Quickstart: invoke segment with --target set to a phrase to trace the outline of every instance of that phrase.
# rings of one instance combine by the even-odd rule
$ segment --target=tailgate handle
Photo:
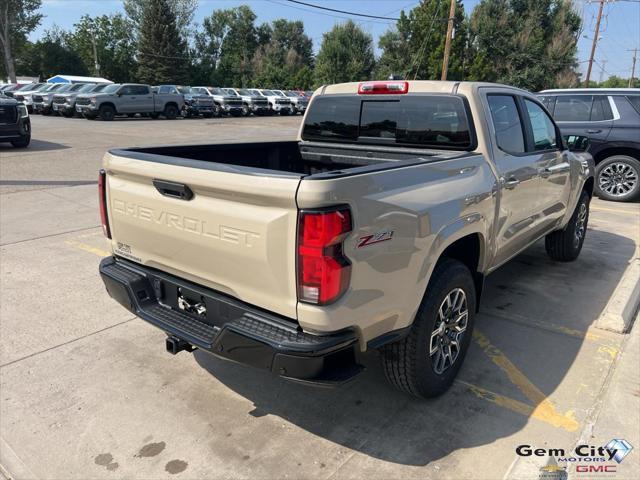
[[[155,179],[154,178],[153,184],[158,191],[163,195],[169,197],[187,201],[192,199],[194,195],[192,190],[186,185],[179,183]]]

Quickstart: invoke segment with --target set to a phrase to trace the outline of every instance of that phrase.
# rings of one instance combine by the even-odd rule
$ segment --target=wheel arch
[[[639,161],[640,161],[640,148],[636,147],[628,146],[615,146],[613,147],[607,147],[603,149],[598,151],[594,156],[594,161],[596,165],[606,159],[612,156],[619,155],[624,155],[632,157]]]
[[[106,106],[109,107],[113,108],[116,113],[118,113],[118,110],[116,106],[113,102],[102,102],[98,108],[98,110],[99,110]]]
[[[485,278],[482,267],[485,255],[485,239],[482,233],[478,232],[473,232],[460,237],[452,241],[444,247],[437,260],[435,266],[445,258],[456,260],[466,265],[473,277],[476,290],[476,311],[478,311]]]

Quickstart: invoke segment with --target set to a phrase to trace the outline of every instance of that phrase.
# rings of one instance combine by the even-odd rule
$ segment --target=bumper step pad
[[[355,358],[357,340],[354,331],[346,331],[324,336],[313,335],[300,331],[298,325],[292,321],[266,312],[239,301],[173,276],[116,257],[108,257],[100,263],[100,273],[110,296],[138,316],[173,336],[193,346],[218,356],[263,369],[293,380],[330,385],[342,383],[352,378],[362,370]],[[163,301],[162,294],[178,287],[197,291],[206,302],[207,310],[212,313],[203,318],[167,305]]]

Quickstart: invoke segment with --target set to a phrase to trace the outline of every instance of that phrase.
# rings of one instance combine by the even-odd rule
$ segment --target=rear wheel
[[[167,120],[172,120],[176,119],[179,113],[177,106],[176,106],[172,104],[168,104],[170,105],[166,105],[163,114]]]
[[[588,223],[590,198],[587,192],[583,191],[574,212],[565,229],[552,232],[545,237],[545,246],[547,253],[553,260],[566,262],[575,260],[579,255],[585,238]]]
[[[112,121],[115,117],[116,112],[114,107],[110,105],[104,105],[100,107],[99,111],[99,115],[102,121]]]
[[[388,381],[400,390],[417,397],[428,398],[442,394],[449,388],[462,364],[470,343],[474,323],[476,296],[474,283],[471,273],[465,265],[456,260],[444,258],[436,266],[410,332],[404,339],[386,346],[382,350],[383,367]]]
[[[640,196],[640,160],[627,155],[616,155],[607,158],[599,163],[596,168],[596,176],[595,187],[597,196],[603,199],[614,201],[630,201]]]
[[[25,148],[30,144],[31,136],[32,135],[28,134],[20,137],[20,139],[11,141],[12,146],[16,148]]]

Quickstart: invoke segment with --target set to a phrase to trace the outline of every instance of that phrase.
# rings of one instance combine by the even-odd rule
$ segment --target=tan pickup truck
[[[464,82],[386,81],[330,85],[317,89],[305,114],[297,141],[156,147],[113,150],[106,154],[98,182],[102,223],[114,253],[100,264],[100,272],[110,295],[131,311],[167,333],[166,347],[171,353],[199,349],[301,382],[340,384],[361,371],[359,353],[379,348],[387,377],[397,387],[415,396],[430,397],[444,392],[456,376],[468,348],[485,276],[544,236],[549,255],[560,262],[576,259],[585,237],[593,185],[593,162],[589,155],[572,153],[545,108],[528,92],[502,85]],[[576,136],[568,141],[577,147],[586,139]]]

